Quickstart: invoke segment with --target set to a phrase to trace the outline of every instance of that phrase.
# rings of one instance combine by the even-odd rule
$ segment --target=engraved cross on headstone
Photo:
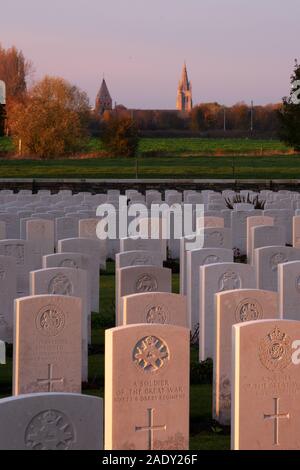
[[[275,408],[274,414],[269,415],[265,414],[264,415],[264,420],[274,420],[274,445],[279,445],[279,420],[282,419],[290,419],[290,417],[289,413],[284,413],[280,414],[279,409],[279,398],[274,398],[274,410]]]
[[[144,427],[138,426],[134,427],[136,432],[143,431],[147,431],[148,433],[148,449],[146,450],[153,450],[154,438],[154,432],[157,431],[162,430],[166,431],[167,427],[166,425],[154,425],[154,409],[150,408],[152,409],[147,409],[148,415],[148,425]]]
[[[53,364],[48,364],[48,377],[45,379],[37,379],[37,382],[41,385],[48,385],[48,392],[53,392],[53,384],[57,383],[63,384],[64,380],[64,378],[54,378],[53,375]]]

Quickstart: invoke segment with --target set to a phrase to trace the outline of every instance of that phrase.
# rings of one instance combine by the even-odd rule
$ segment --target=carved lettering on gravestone
[[[284,253],[275,253],[270,259],[270,265],[273,272],[277,271],[278,268],[278,264],[288,262],[288,260],[285,255]]]
[[[263,316],[263,310],[261,306],[257,300],[248,298],[241,301],[237,307],[235,313],[235,317],[238,323],[241,322],[252,321],[261,319]]]
[[[74,260],[70,259],[65,259],[61,261],[59,265],[61,267],[67,267],[74,268],[78,268],[78,266]]]
[[[169,351],[167,346],[164,341],[154,336],[149,336],[143,338],[138,342],[134,348],[133,353],[133,360],[136,365],[141,369],[146,372],[155,372],[162,367],[168,362],[169,358]]]
[[[64,313],[54,306],[49,305],[41,309],[38,313],[36,317],[36,327],[43,335],[48,336],[57,336],[63,329],[65,325],[65,317]]]
[[[214,255],[210,255],[206,257],[203,262],[203,265],[207,265],[216,263],[221,262],[220,258],[218,256]]]
[[[135,429],[136,432],[147,432],[147,450],[153,450],[154,448],[154,432],[157,431],[167,430],[167,426],[165,425],[154,425],[154,409],[150,408],[151,409],[147,409],[148,417],[148,424],[145,426],[136,426]]]
[[[50,282],[48,288],[48,292],[49,294],[58,295],[63,295],[72,296],[73,292],[73,286],[71,282],[66,275],[62,274],[57,274]]]
[[[154,323],[164,324],[167,323],[169,317],[169,313],[167,309],[164,305],[158,305],[154,306],[148,307],[146,309],[146,322],[151,324]]]
[[[218,283],[220,292],[229,290],[233,290],[241,288],[241,279],[239,275],[235,272],[231,271],[228,271],[221,276]]]
[[[274,430],[273,445],[278,446],[279,444],[279,425],[280,419],[290,419],[290,414],[288,413],[280,413],[279,408],[279,404],[280,400],[277,396],[277,398],[274,398],[274,413],[272,414],[264,414],[264,420],[274,420]]]
[[[133,259],[131,263],[131,266],[144,265],[151,265],[153,261],[151,257],[149,256],[141,256]]]
[[[149,274],[143,274],[137,279],[136,284],[136,292],[152,292],[157,290],[158,289],[158,285],[157,281],[155,277]]]
[[[276,326],[261,342],[259,348],[259,355],[260,361],[264,367],[271,371],[283,370],[284,369],[291,365],[292,349],[292,342],[290,337],[283,332]]]
[[[24,438],[26,447],[33,450],[67,450],[71,449],[73,443],[76,442],[75,435],[75,430],[71,420],[63,412],[56,410],[46,410],[33,417],[26,429]]]
[[[24,265],[24,245],[20,244],[8,244],[4,246],[4,254],[7,256],[11,256],[15,258],[16,260],[17,265]]]

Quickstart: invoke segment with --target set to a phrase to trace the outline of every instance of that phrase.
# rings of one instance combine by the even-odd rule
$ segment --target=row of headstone
[[[248,246],[248,232],[251,236],[250,251],[253,265],[233,263],[233,243],[224,248],[218,246],[220,238],[218,230],[227,230],[228,236],[232,237],[232,230],[219,226],[211,227],[212,220],[208,221],[204,232],[214,229],[214,236],[205,237],[219,241],[212,246],[184,252],[186,278],[195,285],[184,293],[199,291],[198,306],[193,309],[191,299],[172,293],[170,270],[162,267],[166,246],[160,239],[151,245],[154,240],[122,240],[121,245],[122,252],[117,256],[116,285],[116,325],[124,325],[106,332],[105,448],[110,449],[186,449],[188,445],[189,330],[183,326],[193,327],[199,320],[200,358],[214,357],[214,418],[224,424],[229,424],[231,408],[232,448],[300,448],[296,441],[286,439],[287,432],[298,432],[296,402],[288,400],[297,378],[278,378],[278,372],[287,368],[294,373],[293,350],[299,346],[298,323],[293,321],[293,330],[285,327],[286,321],[280,318],[297,319],[297,304],[299,263],[299,249],[284,246],[287,238],[278,236],[284,231],[271,220],[258,220],[248,225],[249,215],[243,222],[246,233],[243,244]],[[92,295],[91,274],[77,265],[75,271],[71,254],[85,257],[85,269],[90,267],[88,259],[94,260],[92,279],[97,279],[99,289],[99,266],[106,263],[98,244],[87,255],[83,244],[95,236],[58,243],[62,251],[65,242],[65,253],[44,255],[42,243],[37,245],[35,256],[43,259],[43,269],[35,265],[31,271],[31,293],[37,295],[16,300],[15,324],[11,323],[11,332],[14,328],[14,397],[10,402],[42,394],[45,400],[51,392],[67,393],[66,399],[81,392],[81,383],[84,378],[84,361],[87,357],[86,347],[90,330],[90,307],[84,307]],[[39,424],[55,430],[55,422],[64,422],[66,430],[76,419],[70,410],[65,414],[57,401],[58,414],[43,410],[28,423],[29,411],[20,432],[23,440],[20,446],[24,446],[24,429],[30,429],[30,436],[26,443],[27,448],[55,445],[35,439]],[[246,427],[246,405],[251,400],[260,432]],[[257,356],[248,365],[248,349],[257,347],[260,362],[269,372],[255,371]],[[208,193],[200,196],[208,203],[215,206],[222,205],[218,195]],[[239,204],[231,214],[237,231],[239,217],[233,215],[247,208]],[[70,431],[66,449],[79,445]],[[263,329],[267,318],[274,319],[268,323],[269,332],[261,336],[259,328]],[[272,400],[273,409],[262,398],[276,393]],[[0,401],[0,412],[7,413],[8,402]],[[167,193],[168,200],[178,201],[177,194]],[[291,410],[286,412],[281,410],[282,399]],[[139,200],[141,196],[133,192],[133,200]],[[79,431],[73,426],[73,434],[80,435]],[[297,222],[295,217],[293,234],[295,235]],[[6,253],[5,259],[11,260],[11,253]],[[236,332],[231,342],[231,328]],[[290,390],[286,394],[281,392],[284,387]],[[266,409],[262,414],[262,404]]]
[[[218,340],[216,344],[216,361],[219,367],[215,372],[215,390],[214,417],[223,423],[228,423],[231,403],[232,449],[299,449],[299,409],[296,392],[298,387],[300,356],[300,322],[266,318],[277,315],[275,294],[257,291],[236,291],[219,294],[218,311]],[[189,405],[189,331],[182,327],[155,325],[133,325],[106,330],[105,369],[106,378],[105,395],[105,449],[110,450],[149,450],[188,449]],[[61,385],[66,378],[64,370],[57,378],[50,363],[45,379],[31,373],[31,383],[48,390],[44,393],[36,392],[0,400],[0,449],[90,449],[101,448],[102,407],[101,400],[90,402],[80,395],[48,393]],[[232,348],[228,348],[231,326],[233,330]],[[83,435],[83,428],[87,422],[93,424],[88,426],[89,432]],[[93,409],[93,420],[87,411],[87,405]],[[44,318],[38,310],[35,320]],[[232,372],[229,364],[232,349]],[[57,336],[64,335],[62,328]],[[34,363],[40,370],[41,364]],[[21,332],[23,324],[19,322]]]
[[[102,449],[102,403],[100,399],[87,400],[81,395],[82,303],[80,298],[53,295],[36,295],[16,300],[16,315],[14,331],[13,386],[14,397],[0,400],[0,449]],[[106,331],[105,350],[105,449],[136,449],[187,449],[189,440],[189,329],[173,325],[162,325],[149,323],[115,328]]]
[[[3,228],[0,232],[0,238],[4,236],[11,239],[40,239],[39,235],[44,229],[47,236],[42,243],[42,250],[64,238],[96,238],[96,226],[101,218],[96,216],[96,209],[100,203],[109,203],[118,210],[120,191],[116,191],[93,195],[86,193],[72,194],[71,192],[55,194],[46,193],[32,194],[28,192],[0,194],[0,221]],[[250,214],[256,216],[273,217],[275,226],[284,228],[286,242],[291,245],[293,237],[292,217],[297,214],[299,200],[298,193],[291,192],[283,193],[262,192],[258,195],[262,200],[267,201],[264,211],[255,209],[253,204],[233,204],[234,210],[226,208],[225,197],[234,198],[235,193],[231,191],[222,193],[186,191],[182,192],[166,190],[164,198],[159,192],[147,191],[145,195],[129,190],[126,194],[131,198],[129,202],[145,202],[149,203],[165,202],[169,204],[203,204],[205,217],[223,220],[223,227],[232,229],[232,248],[239,249],[242,253],[246,253],[246,238],[247,230],[246,221]],[[169,247],[169,254],[173,257],[179,257],[179,240],[173,240],[171,235],[171,240],[164,244]],[[110,240],[107,247],[110,256],[121,250],[117,240]],[[257,194],[250,191],[245,193],[254,198]],[[268,208],[268,203],[273,199],[272,208]],[[204,227],[216,227],[216,225],[204,225]],[[190,202],[194,199],[196,203]],[[197,219],[197,211],[195,215]]]

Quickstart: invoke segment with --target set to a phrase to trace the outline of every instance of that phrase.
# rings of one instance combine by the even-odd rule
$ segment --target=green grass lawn
[[[139,157],[138,162],[138,178],[217,179],[300,179],[300,155],[283,155],[285,156],[261,157],[231,157],[225,156],[219,157],[213,156],[207,157]],[[70,159],[45,161],[23,160],[8,160],[0,159],[0,178],[44,178],[115,179],[134,179],[136,175],[135,159],[123,158],[100,158],[79,160]]]
[[[140,140],[139,151],[140,156],[146,156],[150,154],[156,153],[161,156],[164,155],[168,156],[187,155],[206,155],[223,154],[227,155],[242,154],[256,154],[258,155],[272,153],[288,153],[291,149],[278,140],[241,139],[233,139],[193,138],[143,138]],[[104,150],[100,139],[91,138],[86,147],[87,151],[92,152],[99,152]]]
[[[198,378],[194,374],[191,378],[192,383],[190,393],[190,450],[222,450],[230,448],[230,437],[228,428],[223,428],[215,423],[211,418],[212,400],[212,387],[209,380]],[[93,314],[92,327],[92,344],[89,350],[89,383],[84,385],[83,393],[103,397],[104,395],[104,336],[105,328],[113,326],[114,316],[114,263],[110,262],[107,265],[107,270],[101,274],[100,290],[101,308],[101,314]],[[0,366],[0,397],[11,396],[12,372],[12,364],[11,351],[8,351],[8,358],[6,366]],[[192,346],[191,351],[191,364],[192,368],[199,367],[197,358],[199,353],[196,348]],[[173,274],[173,291],[178,292],[179,283],[178,280],[178,274]]]
[[[290,149],[278,141],[267,141],[244,139],[209,139],[191,138],[151,139],[141,139],[138,161],[138,178],[231,179],[300,179],[300,155],[290,154]],[[5,158],[6,153],[11,151],[12,145],[11,140],[7,138],[0,138],[0,178],[43,178],[116,179],[134,179],[136,175],[136,158],[130,158],[97,156],[103,149],[100,139],[90,139],[87,145],[86,155],[93,154],[94,158],[76,158],[56,159],[44,161],[38,160],[11,160]]]

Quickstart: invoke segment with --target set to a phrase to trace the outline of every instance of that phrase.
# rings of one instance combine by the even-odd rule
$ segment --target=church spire
[[[105,110],[112,110],[112,99],[110,94],[105,80],[104,75],[103,76],[102,83],[99,91],[96,98],[95,110],[96,114],[102,115],[103,114]]]
[[[177,94],[177,101],[176,108],[181,111],[189,111],[191,110],[193,106],[192,97],[192,87],[188,77],[186,62],[184,62],[181,79],[179,83]]]

